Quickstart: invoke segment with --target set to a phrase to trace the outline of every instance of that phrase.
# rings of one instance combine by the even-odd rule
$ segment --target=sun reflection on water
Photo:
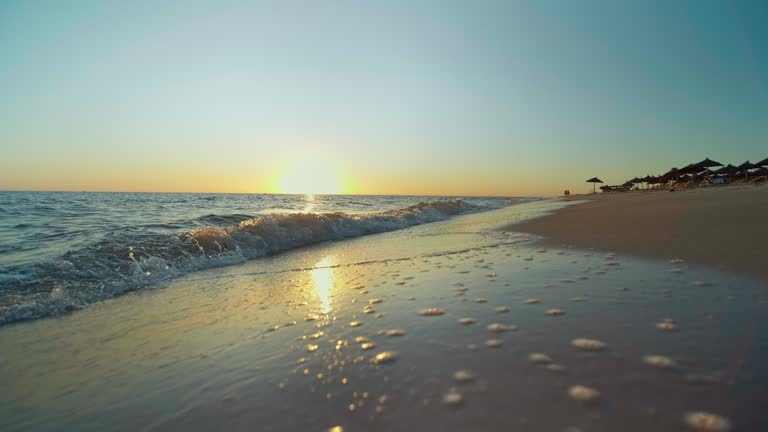
[[[306,204],[303,210],[302,209],[302,213],[310,213],[314,210],[315,206],[315,195],[313,194],[306,194],[305,197]]]
[[[319,307],[322,314],[329,314],[332,310],[332,290],[334,286],[334,276],[332,267],[336,264],[335,257],[329,256],[315,263],[314,268],[310,271],[315,290],[319,298],[320,303]]]

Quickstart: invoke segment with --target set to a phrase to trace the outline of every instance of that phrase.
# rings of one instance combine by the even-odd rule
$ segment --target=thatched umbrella
[[[766,158],[759,162],[755,163],[755,165],[759,166],[763,166],[768,167],[768,158]]]
[[[748,179],[748,170],[756,168],[758,168],[758,166],[753,164],[748,161],[736,167],[744,171],[745,177],[745,179]]]
[[[593,183],[593,193],[597,192],[596,191],[596,184],[599,183],[604,183],[603,181],[596,177],[594,177],[590,179],[585,182]]]
[[[709,158],[705,158],[705,160],[695,164],[694,165],[699,168],[704,169],[715,167],[721,167],[724,165],[716,161],[710,160]]]

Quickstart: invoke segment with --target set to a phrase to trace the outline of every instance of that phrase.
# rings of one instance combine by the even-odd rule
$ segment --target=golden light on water
[[[315,196],[312,194],[307,194],[305,197],[306,204],[303,210],[301,211],[304,213],[312,213],[315,208]]]
[[[319,305],[320,313],[327,314],[332,311],[332,293],[334,286],[334,271],[332,267],[335,265],[335,257],[329,256],[315,263],[314,268],[310,271],[314,287],[320,303]]]
[[[327,159],[314,157],[312,158],[306,157],[293,160],[287,164],[279,175],[276,186],[277,191],[281,193],[294,194],[320,195],[325,194],[337,194],[343,192],[344,186],[340,174],[333,161]]]

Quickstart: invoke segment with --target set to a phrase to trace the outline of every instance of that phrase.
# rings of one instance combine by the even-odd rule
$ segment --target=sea
[[[150,287],[161,287],[170,280],[195,271],[238,264],[314,244],[397,230],[446,219],[461,214],[486,211],[536,199],[521,197],[464,197],[341,195],[225,194],[197,193],[4,192],[0,192],[0,325],[26,320],[62,315],[128,292]]]

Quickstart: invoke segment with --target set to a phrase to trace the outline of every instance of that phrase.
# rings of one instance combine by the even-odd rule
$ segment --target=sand
[[[768,248],[768,186],[736,186],[732,187],[716,187],[674,192],[659,191],[588,195],[574,197],[570,200],[589,200],[589,202],[567,208],[550,216],[505,227],[506,229],[544,236],[543,244],[570,245],[583,248],[597,248],[618,253],[663,259],[683,259],[692,264],[701,264],[729,271],[748,272],[768,282],[768,267],[766,263]]]
[[[768,415],[764,410],[768,371],[768,326],[760,283],[747,275],[731,274],[680,263],[681,273],[671,273],[669,261],[605,255],[576,249],[545,248],[531,243],[534,236],[496,229],[509,221],[557,209],[552,203],[537,202],[349,241],[327,243],[239,265],[193,273],[161,287],[131,293],[67,316],[0,327],[0,431],[21,431],[363,431],[422,430],[426,431],[507,430],[554,431],[681,431],[692,421],[724,419],[736,430],[768,430]],[[645,362],[647,356],[667,357],[676,367],[661,368]],[[551,363],[530,362],[534,353],[544,353]],[[660,331],[658,323],[674,323],[677,331]],[[549,309],[568,311],[560,316],[547,315]],[[427,309],[440,309],[444,314],[419,314]],[[473,324],[459,324],[460,318],[472,318]]]

